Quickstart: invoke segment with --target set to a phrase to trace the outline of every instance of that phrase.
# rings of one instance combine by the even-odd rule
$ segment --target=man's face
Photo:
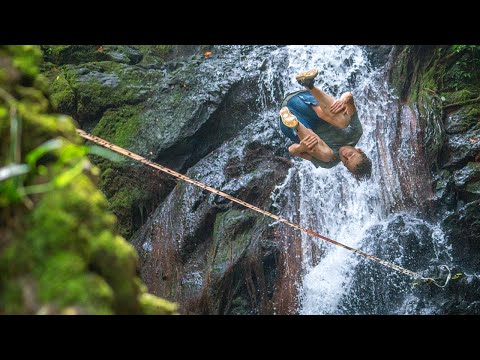
[[[345,166],[351,172],[353,168],[354,170],[358,164],[361,163],[363,158],[361,154],[358,150],[353,147],[349,146],[344,146],[339,149],[339,153],[340,159]]]

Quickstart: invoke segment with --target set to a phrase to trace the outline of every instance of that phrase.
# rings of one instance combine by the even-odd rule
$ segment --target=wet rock
[[[269,242],[266,234],[270,232],[267,219],[252,211],[194,186],[179,184],[131,242],[140,250],[142,264],[142,275],[152,291],[164,294],[167,298],[178,299],[184,312],[217,314],[230,313],[269,313],[271,309],[271,299],[274,295],[274,285],[281,274],[275,264],[275,254],[279,254],[278,244]],[[269,209],[272,188],[285,177],[290,164],[274,154],[266,145],[272,139],[264,139],[260,142],[246,143],[241,139],[250,138],[257,127],[248,126],[245,134],[238,135],[192,167],[187,174],[192,177],[262,208]],[[146,242],[151,243],[152,251],[141,250]],[[256,289],[252,295],[251,286]],[[226,170],[233,167],[236,171]]]
[[[473,127],[479,123],[480,117],[480,109],[478,106],[468,105],[446,115],[445,128],[447,134],[460,134],[465,132]]]
[[[366,46],[363,46],[367,54],[367,57],[371,65],[374,69],[379,68],[383,66],[387,63],[388,59],[393,47],[392,45],[370,45]]]
[[[480,163],[476,162],[469,162],[468,164],[459,170],[454,172],[455,190],[458,192],[460,201],[469,202],[474,201],[480,198]]]
[[[475,157],[480,151],[480,140],[478,137],[478,131],[469,131],[463,133],[454,135],[450,135],[447,139],[444,151],[448,154],[446,161],[443,166],[445,167],[454,166],[461,166],[466,165],[469,161],[473,161]]]
[[[467,269],[473,270],[477,270],[480,263],[480,242],[478,236],[480,232],[480,212],[478,211],[480,204],[480,200],[476,200],[460,207],[457,211],[446,218],[443,223],[443,227],[450,240],[454,257],[459,265]]]
[[[442,170],[434,176],[435,195],[433,199],[437,206],[444,208],[443,212],[452,210],[455,208],[457,199],[456,198],[456,194],[454,181],[453,176],[448,170]]]
[[[152,46],[103,46],[101,52],[94,46],[49,47],[45,49],[45,60],[54,62],[45,72],[52,80],[53,98],[58,110],[73,116],[84,130],[155,161],[184,172],[203,157],[257,119],[256,109],[258,94],[257,80],[262,59],[255,56],[246,57],[256,47],[248,46],[229,47],[156,45]],[[119,217],[122,234],[129,237],[137,228],[137,224],[147,218],[151,211],[152,204],[157,205],[162,198],[156,195],[159,191],[153,191],[149,199],[141,182],[150,181],[151,176],[131,177],[130,162],[125,160],[117,164],[102,160],[94,159],[104,173],[110,174],[105,178],[110,183],[123,183],[124,192],[107,190],[105,181],[102,185],[109,197],[112,209]],[[203,50],[215,53],[210,58],[203,57]],[[169,185],[162,182],[160,188],[172,189]],[[255,51],[268,52],[268,47]],[[147,188],[153,188],[156,182]]]
[[[46,45],[41,47],[43,48],[45,59],[50,62],[57,64],[78,64],[99,61],[115,61],[132,65],[140,62],[143,57],[142,53],[132,47],[123,45]]]
[[[466,184],[474,181],[480,179],[480,163],[473,162],[469,162],[466,166],[459,170],[454,172],[454,176],[455,186],[460,189],[465,187]]]
[[[382,225],[375,226],[369,230],[367,245],[363,250],[382,259],[392,262],[413,271],[421,273],[428,272],[431,266],[438,265],[446,262],[448,257],[445,251],[439,251],[439,241],[436,237],[435,230],[422,220],[406,216],[396,216]],[[352,284],[350,290],[343,298],[341,308],[345,314],[371,314],[416,313],[416,305],[405,306],[408,302],[407,294],[417,291],[413,285],[414,279],[366,259],[362,259],[355,268]],[[439,257],[435,262],[431,260],[437,258],[437,252]]]

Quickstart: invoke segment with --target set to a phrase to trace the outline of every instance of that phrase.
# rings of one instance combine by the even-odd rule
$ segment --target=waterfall
[[[341,164],[332,169],[315,168],[309,161],[296,159],[291,173],[272,195],[274,202],[279,198],[300,203],[297,214],[281,210],[294,206],[277,206],[280,215],[289,219],[298,218],[301,225],[353,247],[371,251],[399,264],[413,266],[414,271],[425,271],[432,261],[446,260],[449,256],[442,232],[436,224],[427,222],[425,214],[431,194],[428,167],[424,161],[419,127],[416,115],[408,108],[400,105],[386,83],[386,68],[372,69],[362,48],[358,46],[301,46],[281,48],[271,55],[272,61],[262,78],[266,90],[262,102],[266,106],[269,98],[279,106],[275,88],[284,93],[300,89],[294,77],[301,71],[315,67],[319,70],[317,86],[338,98],[344,91],[352,91],[364,132],[357,146],[363,149],[373,162],[372,178],[365,182],[357,182]],[[303,262],[304,276],[299,288],[301,302],[299,310],[300,314],[385,313],[429,313],[433,310],[419,300],[411,280],[404,275],[392,274],[393,270],[379,269],[382,265],[369,262],[346,250],[302,234]],[[400,294],[382,302],[374,297],[379,293],[389,294],[392,287]],[[285,189],[292,189],[292,182],[297,191],[286,195]],[[406,239],[415,239],[409,246]],[[421,253],[416,257],[408,251]],[[271,124],[276,127],[277,116]],[[379,278],[389,278],[387,283]],[[290,143],[285,139],[285,148]],[[431,253],[430,257],[420,256]]]
[[[396,98],[387,84],[387,66],[375,69],[369,63],[364,46],[231,46],[215,47],[216,57],[195,64],[195,87],[187,104],[201,103],[197,113],[216,112],[211,116],[198,116],[206,121],[201,132],[203,143],[196,142],[198,153],[187,173],[191,177],[235,196],[259,181],[268,181],[276,171],[264,172],[260,168],[246,169],[263,148],[266,167],[282,163],[286,172],[266,186],[259,182],[254,186],[268,188],[262,202],[262,208],[335,240],[430,277],[436,264],[451,264],[450,251],[440,227],[433,218],[430,206],[432,197],[430,171],[423,152],[423,132],[416,113]],[[210,270],[211,256],[218,247],[233,246],[218,235],[211,236],[218,217],[226,214],[226,202],[191,185],[179,183],[133,240],[142,257],[142,275],[153,291],[185,303],[200,298],[214,286],[218,294],[224,294],[223,282],[211,285],[213,277],[224,280],[226,265],[236,270],[235,287],[228,300],[219,299],[214,307],[202,310],[230,313],[234,302],[241,313],[359,314],[434,314],[444,299],[436,288],[413,286],[411,278],[343,249],[269,219],[243,218],[250,234],[247,242],[237,249],[242,256],[256,256],[268,248],[271,252],[265,277],[253,283],[253,272],[233,265],[241,256],[227,263],[219,258],[215,274]],[[285,159],[290,141],[280,132],[278,111],[284,94],[301,89],[295,80],[295,74],[314,66],[320,71],[316,85],[338,98],[345,91],[352,91],[364,131],[358,145],[373,160],[372,179],[358,183],[342,164],[330,169],[316,168],[308,161],[296,158],[291,166]],[[232,115],[234,101],[244,101],[245,106]],[[264,271],[263,258],[255,258],[252,263]],[[216,136],[224,128],[230,135],[220,141]],[[239,165],[238,174],[233,176],[225,169]],[[219,105],[221,97],[228,90],[230,96]],[[263,305],[259,306],[252,298],[261,299]],[[248,107],[244,97],[248,91]]]

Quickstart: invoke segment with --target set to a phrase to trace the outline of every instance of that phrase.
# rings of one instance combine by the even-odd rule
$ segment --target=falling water
[[[290,46],[286,48],[287,66],[283,79],[279,79],[270,72],[263,76],[264,82],[269,82],[271,89],[280,87],[284,94],[299,89],[294,76],[301,71],[314,67],[319,70],[317,85],[336,97],[347,91],[353,92],[357,109],[364,128],[364,133],[357,146],[363,149],[373,162],[372,178],[365,182],[357,182],[342,165],[330,169],[316,168],[308,161],[296,160],[294,170],[298,176],[289,176],[271,197],[275,200],[285,188],[292,188],[285,183],[296,181],[300,206],[298,212],[301,225],[356,248],[375,250],[372,244],[381,245],[382,241],[394,243],[399,231],[415,234],[417,226],[428,228],[422,233],[428,249],[443,247],[443,235],[437,226],[421,220],[426,197],[429,197],[429,179],[421,150],[420,131],[415,120],[416,116],[407,108],[400,106],[386,83],[385,68],[372,71],[363,49],[358,46]],[[304,314],[369,313],[424,313],[429,311],[416,309],[410,279],[403,279],[385,286],[401,287],[403,296],[390,304],[378,305],[365,303],[373,300],[366,295],[362,301],[358,286],[364,280],[359,272],[366,261],[348,251],[316,239],[302,233],[304,271],[303,284],[299,286],[301,301],[299,312]],[[401,265],[405,252],[411,250],[399,243],[399,255],[393,251],[383,255]],[[391,221],[401,221],[401,227],[385,229]],[[424,270],[429,265],[414,263],[415,269]],[[432,256],[436,258],[448,255],[435,251]],[[293,218],[293,213],[282,213],[285,218]],[[366,268],[382,266],[371,263]],[[275,96],[273,91],[267,95]]]

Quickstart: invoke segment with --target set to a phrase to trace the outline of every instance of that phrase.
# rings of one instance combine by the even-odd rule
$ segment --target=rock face
[[[479,313],[478,305],[480,297],[472,292],[472,287],[478,287],[478,271],[480,263],[480,212],[479,208],[480,160],[480,104],[479,97],[480,63],[477,56],[480,50],[479,46],[467,45],[455,45],[453,46],[414,46],[398,47],[394,50],[396,54],[391,74],[392,82],[405,102],[416,111],[424,129],[423,133],[426,155],[429,161],[434,179],[433,215],[439,219],[452,247],[452,254],[459,269],[466,274],[464,279],[455,284],[449,291],[458,294],[446,300],[438,300],[441,304],[440,308],[446,313]],[[466,294],[464,299],[458,296],[459,291]]]
[[[277,47],[229,46],[174,46],[161,51],[147,46],[103,46],[100,55],[97,47],[52,47],[44,49],[46,74],[52,79],[53,98],[59,109],[72,115],[84,129],[153,160],[207,183],[264,209],[271,206],[270,195],[277,184],[281,183],[291,165],[284,147],[278,146],[278,134],[256,139],[257,128],[265,128],[259,116],[261,112],[258,81],[266,54]],[[142,276],[147,282],[150,290],[180,303],[182,312],[201,313],[253,313],[294,312],[296,297],[295,283],[299,275],[299,267],[284,268],[286,254],[284,240],[265,218],[189,185],[184,184],[127,160],[115,163],[92,157],[102,170],[102,187],[110,202],[110,207],[120,219],[120,230],[127,238],[140,229],[131,240],[141,254]],[[299,247],[288,245],[288,253],[302,254]],[[208,50],[213,54],[208,57],[202,55]]]
[[[443,297],[443,291],[433,286],[424,286],[418,285],[411,290],[414,280],[398,272],[394,272],[379,266],[366,259],[362,259],[355,269],[355,273],[362,275],[354,277],[347,296],[343,298],[340,307],[345,314],[419,314],[438,304],[431,301],[432,297],[436,296]],[[436,265],[444,264],[448,259],[446,252],[438,252],[439,246],[435,228],[420,220],[407,215],[396,215],[381,224],[370,228],[367,235],[369,241],[363,250],[382,259],[389,261],[421,274],[426,270],[431,270]],[[414,296],[410,299],[405,296],[412,292]],[[425,269],[425,264],[430,264],[431,269]],[[437,258],[436,263],[431,260]],[[420,297],[424,301],[417,301]],[[429,294],[425,294],[427,290]]]
[[[252,46],[242,46],[233,51],[229,48],[218,46],[213,48],[204,46],[177,47],[157,46],[110,46],[104,45],[101,52],[94,46],[53,46],[45,48],[45,73],[52,81],[52,97],[60,111],[71,115],[83,129],[155,161],[183,172],[255,119],[250,109],[258,97],[256,82],[262,61],[251,54]],[[120,219],[120,232],[128,238],[136,231],[148,216],[173,188],[174,182],[170,179],[146,169],[141,165],[125,160],[114,163],[93,157],[94,162],[102,169],[102,187],[111,201],[111,209]],[[203,51],[209,49],[214,54],[209,57],[203,57]],[[164,61],[175,56],[171,61]]]
[[[393,45],[371,45],[367,46],[364,46],[365,51],[368,59],[372,67],[375,69],[379,68],[385,65],[389,59],[390,54],[393,48]]]
[[[181,302],[184,312],[212,314],[241,314],[274,313],[274,290],[283,275],[279,265],[284,256],[282,244],[275,240],[279,237],[274,228],[268,226],[271,222],[263,216],[192,185],[180,183],[131,241],[141,253],[142,263],[142,277],[151,285],[151,290]],[[272,139],[265,139],[265,143],[238,144],[234,142],[227,142],[224,146],[203,159],[188,171],[188,176],[210,183],[215,182],[219,189],[264,209],[269,209],[271,204],[270,195],[276,184],[280,183],[287,173],[290,163],[286,158],[276,156],[266,145]]]

